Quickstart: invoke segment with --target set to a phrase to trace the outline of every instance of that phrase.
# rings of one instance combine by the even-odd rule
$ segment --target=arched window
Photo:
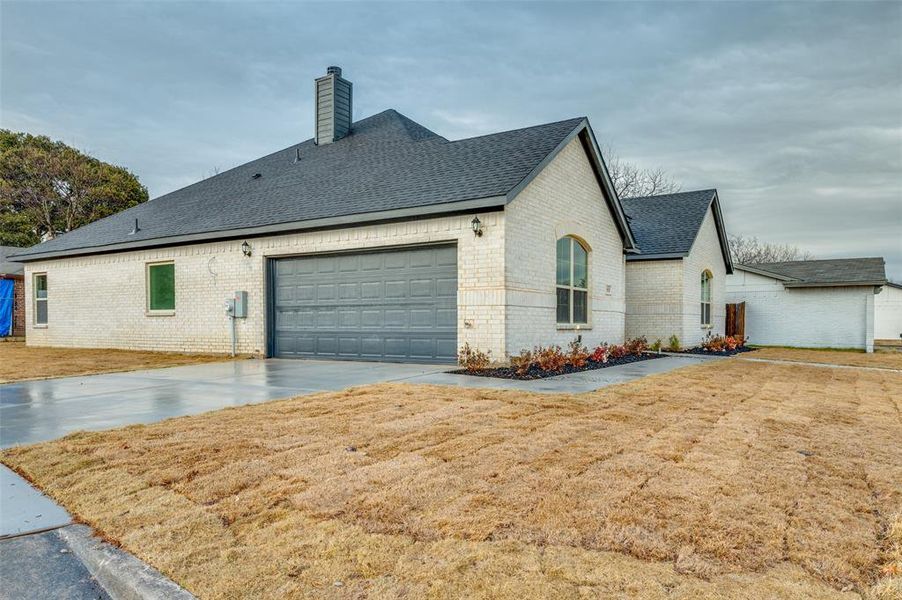
[[[713,277],[710,271],[706,270],[701,273],[701,325],[704,327],[711,327],[711,282]]]
[[[558,239],[556,249],[556,270],[557,324],[588,324],[588,251],[579,241],[571,237],[567,236]]]

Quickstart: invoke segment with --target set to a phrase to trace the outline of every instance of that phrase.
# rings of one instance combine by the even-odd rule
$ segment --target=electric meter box
[[[234,306],[234,311],[233,316],[236,318],[247,318],[248,291],[236,291],[233,298]]]

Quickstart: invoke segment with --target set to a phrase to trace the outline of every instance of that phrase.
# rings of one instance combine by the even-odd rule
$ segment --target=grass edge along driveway
[[[0,384],[33,380],[160,368],[232,360],[236,360],[229,356],[222,354],[190,354],[109,349],[65,348],[26,346],[25,342],[1,342],[0,347]]]

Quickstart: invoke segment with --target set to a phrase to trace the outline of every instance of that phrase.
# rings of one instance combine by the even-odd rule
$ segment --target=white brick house
[[[660,339],[665,345],[674,334],[684,348],[699,345],[708,333],[724,335],[726,276],[733,272],[726,232],[716,190],[695,191],[647,197],[622,199],[622,204],[641,252],[628,255],[626,265],[626,337],[644,336],[651,342]]]
[[[886,282],[884,261],[881,257],[800,261],[736,266],[736,273],[727,277],[726,302],[745,302],[745,330],[752,344],[765,345],[828,348],[856,348],[870,352],[874,349],[875,326],[875,297],[882,292]]]
[[[587,119],[581,118],[451,142],[391,110],[352,123],[351,84],[333,67],[317,81],[316,137],[27,249],[16,257],[26,264],[27,338],[29,345],[123,348],[196,352],[228,352],[234,323],[238,352],[271,356],[450,362],[464,342],[500,358],[537,344],[565,343],[580,334],[586,344],[623,341],[627,315],[626,255],[640,251],[611,183]],[[247,292],[246,315],[232,320],[224,307],[237,291]]]

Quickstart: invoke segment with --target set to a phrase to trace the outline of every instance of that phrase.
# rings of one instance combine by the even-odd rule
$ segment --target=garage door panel
[[[448,298],[456,298],[457,292],[457,280],[455,276],[454,278],[436,278],[436,285],[435,294],[437,297]]]
[[[410,310],[409,317],[409,323],[411,328],[424,328],[433,329],[436,322],[434,309],[430,308],[414,308]]]
[[[437,248],[434,254],[435,260],[435,265],[440,267],[443,266],[456,268],[457,262],[457,249],[453,246],[446,246],[448,247]]]
[[[401,299],[407,297],[408,283],[406,280],[393,280],[384,282],[384,299]]]
[[[456,356],[457,298],[456,246],[434,246],[428,247],[344,255],[314,256],[278,259],[273,270],[274,306],[273,352],[277,356],[289,356],[434,362],[451,362]]]
[[[386,270],[398,270],[407,268],[408,264],[408,252],[393,252],[384,254],[384,263],[383,268]]]
[[[408,312],[404,309],[399,309],[389,308],[384,311],[383,327],[387,329],[392,328],[405,328],[408,324]]]
[[[341,328],[359,329],[362,320],[360,319],[361,313],[359,310],[341,310],[339,313],[339,323]]]
[[[435,322],[436,326],[445,329],[452,329],[456,328],[457,320],[456,307],[450,308],[437,308],[435,314]]]
[[[434,283],[432,279],[418,279],[410,281],[410,298],[430,298],[434,296]]]
[[[361,299],[376,299],[382,297],[382,282],[361,282]]]

